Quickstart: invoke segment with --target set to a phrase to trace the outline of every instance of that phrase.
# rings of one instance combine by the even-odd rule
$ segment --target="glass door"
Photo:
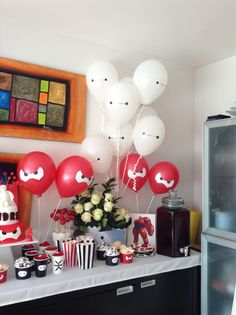
[[[204,136],[203,181],[203,205],[204,209],[203,222],[203,231],[209,234],[236,240],[236,158],[236,119],[225,119],[218,121],[213,121],[205,123]]]
[[[236,292],[235,288],[236,280],[236,242],[231,241],[204,234],[202,236],[202,279],[201,284],[202,306],[201,315],[236,315]],[[235,305],[233,306],[233,301]]]

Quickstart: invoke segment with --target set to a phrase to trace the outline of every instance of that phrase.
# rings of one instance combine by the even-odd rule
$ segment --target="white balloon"
[[[107,61],[99,60],[101,61],[97,61],[90,66],[87,72],[86,79],[87,86],[89,90],[93,95],[98,102],[103,103],[104,101],[107,90],[115,83],[119,80],[117,71],[114,66],[114,65]]]
[[[149,106],[141,106],[136,112],[135,116],[132,118],[131,123],[134,127],[136,123],[142,118],[146,116],[151,116],[149,115],[158,116],[158,113],[157,112],[153,107]]]
[[[130,123],[124,125],[120,127],[121,128],[115,126],[112,122],[106,122],[104,130],[104,134],[110,142],[113,148],[113,155],[116,156],[121,156],[127,153],[131,146],[132,142],[132,127]]]
[[[134,128],[133,133],[133,140],[136,151],[142,156],[145,156],[150,154],[156,150],[162,143],[164,139],[165,133],[165,128],[163,123],[161,119],[157,116],[146,116],[142,118],[141,118]]]
[[[134,85],[130,83],[124,82],[117,82],[108,90],[107,95],[105,101],[105,108],[109,117],[113,122],[117,126],[121,126],[129,122],[129,121],[133,116],[140,105],[140,97],[138,92]]]
[[[91,136],[84,139],[81,144],[81,150],[80,154],[84,157],[91,163],[95,173],[96,172],[102,174],[103,174],[107,173],[110,168],[112,162],[113,156],[113,150],[110,142],[106,137],[102,136]]]
[[[138,89],[141,96],[141,100],[142,104],[147,105],[151,103],[159,97],[164,91],[167,85],[168,79],[167,71],[162,63],[156,60],[147,60],[139,65],[136,69],[133,76],[133,80],[134,84]]]
[[[133,78],[128,76],[123,78],[119,81],[126,82],[132,84],[133,84]]]
[[[142,118],[146,116],[158,116],[158,114],[156,110],[151,106],[145,106],[142,112],[141,118],[142,116]]]

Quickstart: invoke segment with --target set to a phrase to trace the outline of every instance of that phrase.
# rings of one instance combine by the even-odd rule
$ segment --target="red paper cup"
[[[47,241],[45,241],[43,242],[38,245],[39,247],[39,249],[40,253],[44,253],[44,249],[50,246],[50,243]]]
[[[133,254],[129,253],[128,254],[124,254],[120,253],[120,262],[124,264],[129,264],[133,262]]]
[[[33,244],[28,244],[30,245],[24,245],[22,248],[22,256],[24,257],[25,256],[25,252],[34,250],[35,248]]]
[[[6,282],[7,278],[7,270],[1,270],[0,273],[0,284]]]
[[[52,254],[58,251],[58,248],[55,246],[49,246],[45,248],[44,249],[43,251],[50,256],[52,256]]]

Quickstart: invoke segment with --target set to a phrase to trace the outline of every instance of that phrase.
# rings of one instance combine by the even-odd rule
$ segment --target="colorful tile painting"
[[[69,104],[69,86],[68,82],[62,82],[57,80],[31,76],[15,73],[8,73],[0,70],[0,123],[19,124],[28,125],[38,127],[49,127],[52,129],[66,130],[67,116]]]

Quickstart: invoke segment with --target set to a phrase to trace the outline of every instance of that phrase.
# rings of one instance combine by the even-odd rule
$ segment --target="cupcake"
[[[105,261],[107,265],[112,266],[116,266],[118,263],[119,258],[119,254],[118,250],[114,247],[110,247],[105,253]]]
[[[128,264],[133,262],[133,257],[134,249],[132,247],[128,247],[124,245],[123,244],[120,248],[120,259],[121,263]]]
[[[108,249],[110,249],[110,245],[109,245],[103,241],[103,243],[102,241],[99,245],[98,243],[96,254],[97,254],[97,259],[100,260],[105,260],[105,254]]]
[[[0,284],[6,282],[7,276],[7,271],[9,266],[5,264],[0,264]]]
[[[27,279],[31,277],[31,271],[32,261],[28,260],[30,259],[26,257],[21,257],[15,261],[14,268],[15,266],[15,271],[16,279],[22,280]]]

